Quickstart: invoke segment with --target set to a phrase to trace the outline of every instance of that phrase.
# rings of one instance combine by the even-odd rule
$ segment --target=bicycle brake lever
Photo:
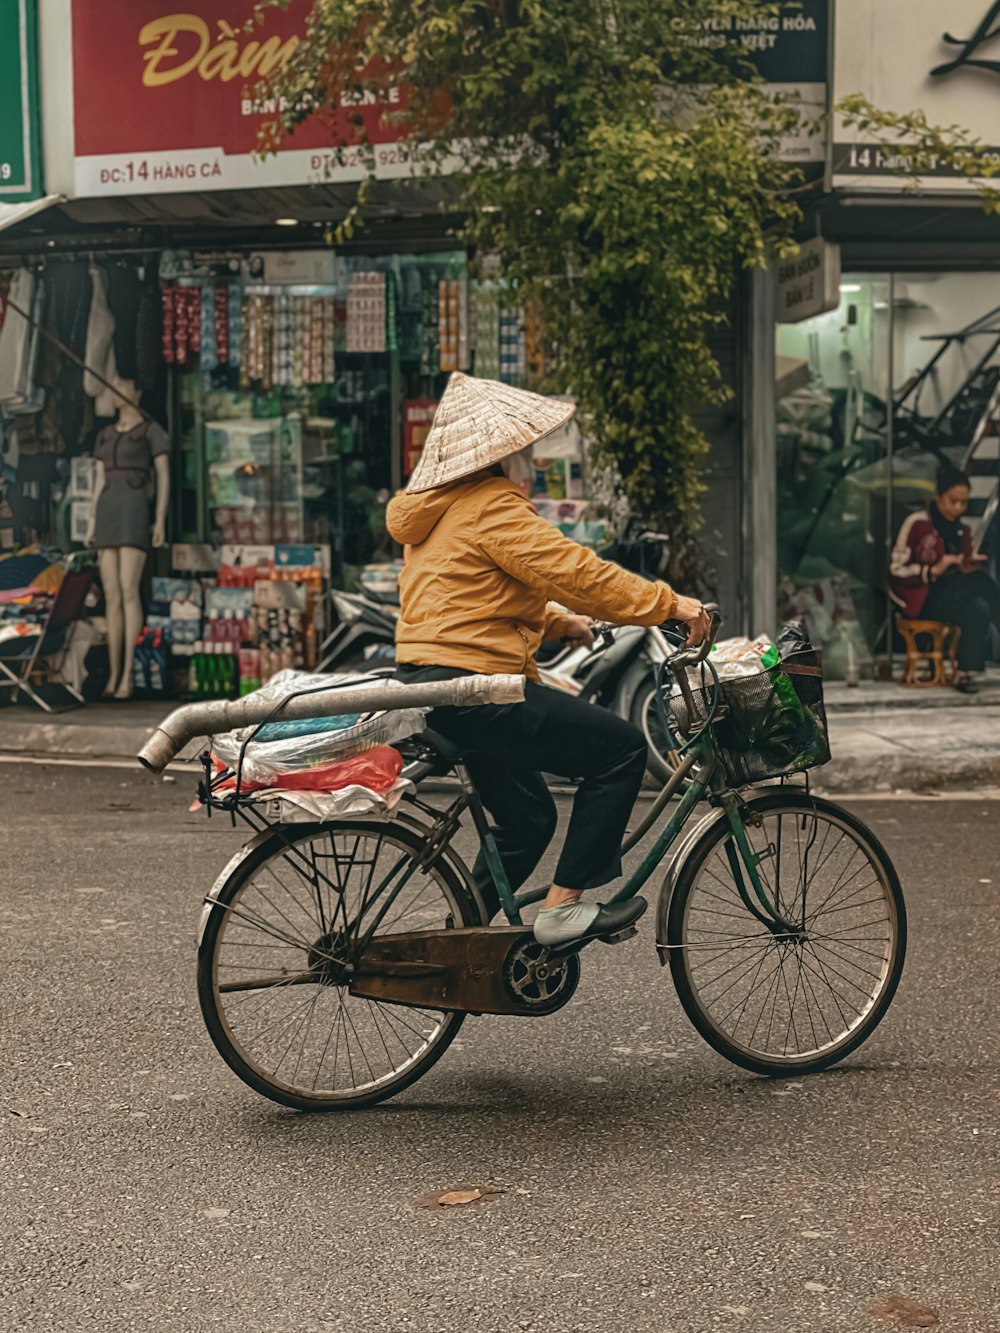
[[[670,663],[672,668],[697,665],[706,659],[715,644],[718,632],[723,622],[720,610],[717,604],[711,603],[705,603],[703,609],[709,613],[710,621],[709,633],[701,644],[687,649],[683,649],[672,657]]]

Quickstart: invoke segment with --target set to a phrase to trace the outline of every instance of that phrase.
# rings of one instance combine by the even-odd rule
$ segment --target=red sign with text
[[[73,34],[76,195],[96,196],[306,184],[362,179],[369,171],[369,149],[361,147],[354,123],[360,113],[378,177],[409,176],[413,162],[391,113],[400,109],[402,93],[394,88],[384,104],[361,104],[346,97],[335,113],[314,116],[283,141],[276,154],[257,158],[260,124],[275,117],[275,105],[254,101],[254,86],[289,57],[302,40],[312,0],[291,0],[287,10],[268,10],[262,23],[246,30],[254,0],[201,0],[188,10],[172,8],[170,0],[73,0]],[[332,145],[346,141],[349,146],[338,151]]]
[[[404,431],[403,478],[408,478],[415,469],[420,457],[438,405],[438,400],[412,399],[404,402]]]

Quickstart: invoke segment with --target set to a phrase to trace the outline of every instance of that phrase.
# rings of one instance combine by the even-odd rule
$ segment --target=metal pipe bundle
[[[523,702],[525,678],[519,675],[463,676],[452,680],[410,684],[391,684],[383,680],[289,698],[279,710],[274,699],[263,699],[250,695],[235,701],[222,700],[185,705],[171,712],[138,753],[140,764],[157,774],[195,737],[258,725],[275,717],[290,720],[412,708],[459,707]]]

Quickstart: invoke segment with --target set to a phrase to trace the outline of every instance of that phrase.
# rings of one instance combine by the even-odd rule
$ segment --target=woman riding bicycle
[[[434,710],[430,725],[462,750],[468,770],[495,825],[496,843],[513,891],[532,873],[554,834],[558,815],[542,773],[580,780],[554,880],[534,924],[537,941],[552,944],[612,934],[632,924],[647,907],[642,898],[606,905],[580,902],[582,892],[608,884],[621,874],[620,846],[645,771],[647,748],[641,731],[608,712],[538,683],[534,657],[543,639],[593,643],[589,616],[645,627],[676,619],[688,625],[690,643],[700,643],[710,625],[701,603],[601,560],[537,515],[529,499],[533,444],[567,423],[575,410],[565,402],[457,373],[451,376],[407,491],[391,500],[387,513],[388,532],[406,548],[397,636],[398,679],[409,683],[472,674],[523,673],[527,678],[524,703]],[[485,857],[481,853],[474,874],[491,917],[500,905]],[[567,614],[550,603],[573,607],[578,614]]]

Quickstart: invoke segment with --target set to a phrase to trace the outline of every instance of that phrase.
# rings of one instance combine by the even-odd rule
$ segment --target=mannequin
[[[94,449],[97,466],[94,510],[86,545],[96,545],[107,613],[110,674],[105,696],[120,700],[130,698],[133,688],[132,669],[135,640],[142,626],[141,579],[150,546],[159,547],[166,545],[166,516],[169,499],[169,440],[161,426],[145,417],[138,407],[139,391],[134,383],[116,378],[112,381],[119,406],[117,420],[100,432]],[[155,493],[155,516],[150,537],[149,510],[151,493]]]

